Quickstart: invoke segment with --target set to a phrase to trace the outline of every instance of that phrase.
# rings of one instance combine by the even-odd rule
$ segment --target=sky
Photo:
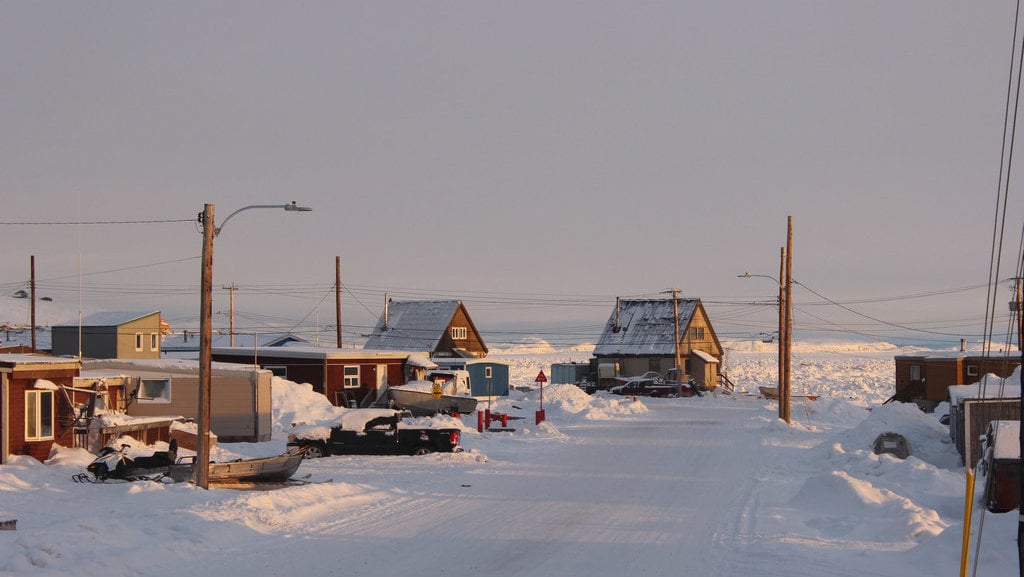
[[[59,448],[45,464],[16,455],[0,468],[0,521],[16,521],[16,528],[0,538],[0,573],[24,576],[127,576],[335,574],[340,566],[353,576],[399,575],[502,576],[739,575],[927,577],[958,574],[965,522],[965,470],[939,414],[922,412],[914,404],[882,403],[892,392],[892,353],[882,346],[829,351],[804,349],[794,370],[817,399],[794,399],[791,425],[777,418],[777,404],[756,397],[757,386],[775,384],[770,355],[752,351],[733,355],[736,394],[667,399],[587,395],[572,384],[544,387],[545,422],[536,425],[539,390],[494,400],[493,412],[509,413],[512,432],[477,432],[474,416],[412,419],[410,426],[462,426],[461,452],[412,457],[338,456],[302,461],[292,486],[263,490],[198,489],[188,482],[73,483],[95,457],[83,449]],[[309,386],[274,378],[272,389],[272,440],[260,443],[217,443],[210,455],[219,462],[281,454],[293,422],[333,424],[352,412],[332,406]],[[968,565],[973,576],[1017,575],[1016,512],[991,513],[984,506],[985,477],[979,472],[972,503]],[[538,368],[589,354],[563,350],[497,355],[510,364],[512,383],[530,383]],[[870,449],[882,432],[899,432],[908,442],[913,454],[904,460]],[[167,448],[161,441],[149,447],[122,436],[132,457]]]
[[[390,299],[463,299],[475,323],[497,344],[531,334],[566,343],[597,339],[617,297],[656,297],[673,288],[704,301],[717,331],[725,337],[756,336],[774,329],[775,280],[737,274],[779,276],[779,253],[792,215],[797,336],[830,329],[846,336],[944,342],[980,339],[990,299],[1003,323],[1011,294],[1005,281],[989,300],[991,250],[1001,190],[1000,164],[1015,7],[1014,2],[781,2],[301,2],[138,3],[0,2],[0,184],[3,188],[1,288],[6,296],[26,286],[34,254],[38,291],[63,312],[121,309],[161,310],[174,328],[197,328],[201,235],[194,221],[206,204],[214,204],[216,222],[248,205],[296,203],[313,208],[308,214],[252,209],[230,220],[214,248],[215,326],[226,326],[232,284],[239,331],[283,327],[309,331],[334,324],[335,257],[341,258],[344,333],[353,341],[371,328]],[[1011,175],[1000,280],[1014,276],[1022,210]]]

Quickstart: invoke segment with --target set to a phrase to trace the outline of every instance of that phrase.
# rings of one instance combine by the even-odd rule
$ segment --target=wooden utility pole
[[[35,272],[35,266],[34,255],[30,255],[30,283],[31,311],[30,315],[31,331],[31,343],[32,353],[36,352],[36,307]]]
[[[780,247],[780,258],[778,304],[779,308],[778,313],[778,373],[777,394],[779,398],[778,415],[781,420],[784,416],[782,396],[786,379],[786,372],[787,368],[785,362],[786,344],[786,324],[785,320],[786,316],[785,308],[786,304],[785,285],[785,275],[786,253],[785,247]]]
[[[234,338],[235,336],[235,292],[238,288],[234,283],[229,285],[225,285],[221,288],[228,290],[230,295],[229,298],[229,331],[230,335],[229,340],[229,346],[234,348],[235,344]]]
[[[200,333],[197,451],[195,466],[195,485],[203,489],[209,489],[210,439],[210,406],[212,353],[211,349],[212,339],[212,300],[213,242],[215,233],[213,204],[206,204],[201,216],[203,229],[201,284]]]
[[[336,299],[336,328],[337,348],[341,349],[343,345],[342,326],[342,309],[341,286],[341,273],[340,256],[336,256],[336,281],[335,285]]]
[[[682,382],[683,378],[681,362],[680,343],[679,320],[679,312],[678,308],[679,300],[678,295],[680,291],[677,289],[672,289],[674,314],[675,363],[676,371],[676,379],[678,382]]]
[[[793,216],[788,216],[787,238],[785,283],[785,360],[785,377],[784,384],[785,394],[783,418],[787,423],[791,423],[790,403],[791,399],[791,358],[792,326],[792,279],[793,257]],[[782,393],[780,389],[780,403],[782,403]]]

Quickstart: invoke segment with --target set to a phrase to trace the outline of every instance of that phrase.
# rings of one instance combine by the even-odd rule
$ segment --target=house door
[[[386,387],[389,385],[387,376],[388,366],[382,364],[376,366],[376,386],[377,392],[376,394],[378,399],[385,394]]]

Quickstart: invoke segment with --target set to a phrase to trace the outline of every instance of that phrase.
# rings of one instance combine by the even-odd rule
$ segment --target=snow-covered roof
[[[308,341],[292,333],[286,332],[247,334],[234,334],[234,346],[238,348],[269,347],[283,346],[290,343],[308,343]],[[183,333],[165,336],[161,344],[161,350],[165,352],[187,352],[198,351],[200,340],[198,333]],[[211,347],[230,347],[232,339],[230,334],[213,334],[211,338]]]
[[[0,363],[15,365],[37,364],[42,365],[70,364],[79,365],[79,360],[74,358],[57,357],[46,355],[41,355],[26,353],[19,353],[15,354],[0,354]]]
[[[104,327],[117,326],[153,315],[159,315],[159,311],[105,311],[91,314],[82,318],[81,323],[82,326]],[[63,323],[54,325],[56,327],[60,327],[79,326],[79,321]]]
[[[12,347],[21,346],[30,347],[32,344],[32,332],[30,327],[19,327],[0,330],[0,347]],[[49,328],[45,327],[37,327],[35,332],[36,350],[49,350],[51,347],[51,332]]]
[[[1020,422],[1011,420],[1000,420],[994,421],[989,426],[996,430],[995,439],[993,446],[993,458],[999,460],[1014,460],[1020,458],[1020,445],[1019,441],[1020,431]]]
[[[707,363],[717,363],[719,360],[712,355],[701,350],[696,349],[692,351],[692,354],[698,357]]]
[[[142,373],[173,373],[198,374],[199,360],[173,359],[161,358],[163,359],[98,359],[82,361],[82,375],[95,377],[135,375]],[[263,370],[252,365],[222,362],[213,362],[210,369],[215,373],[251,373],[255,370]]]
[[[387,327],[384,326],[385,320],[383,315],[365,344],[365,348],[374,349],[399,350],[435,350],[461,304],[459,300],[445,300],[443,301],[410,301],[398,302],[394,301],[389,304],[387,318]]]
[[[672,299],[620,299],[618,315],[613,311],[595,348],[593,354],[597,356],[616,356],[674,355],[675,351],[675,313]],[[680,331],[688,325],[697,308],[700,299],[680,299],[678,309]]]

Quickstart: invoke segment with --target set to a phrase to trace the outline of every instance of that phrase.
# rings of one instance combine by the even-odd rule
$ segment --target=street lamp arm
[[[770,279],[781,286],[781,282],[773,276],[760,274],[752,274],[748,272],[736,276],[739,278],[753,278],[757,277]]]
[[[292,211],[305,212],[312,211],[312,207],[300,206],[293,200],[291,203],[282,205],[278,204],[263,204],[246,206],[236,210],[228,215],[222,222],[220,226],[215,227],[214,232],[214,236],[218,236],[223,228],[230,219],[237,214],[246,210],[252,209],[273,208],[278,208],[283,209],[286,211]]]

